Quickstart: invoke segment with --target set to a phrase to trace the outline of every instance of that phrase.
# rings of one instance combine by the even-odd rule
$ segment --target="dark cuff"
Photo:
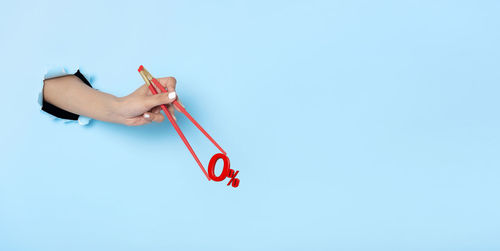
[[[78,120],[79,116],[78,114],[75,114],[62,109],[51,104],[44,99],[43,98],[42,105],[42,110],[56,117],[64,119],[73,120]],[[91,84],[79,70],[77,70],[77,72],[73,74],[73,75],[77,77],[84,83],[88,86],[92,88]]]

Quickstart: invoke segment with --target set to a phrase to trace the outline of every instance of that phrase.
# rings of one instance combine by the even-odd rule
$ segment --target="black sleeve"
[[[78,114],[75,114],[62,109],[55,106],[51,104],[44,99],[43,98],[42,106],[42,110],[50,114],[59,118],[71,120],[78,120],[79,116]],[[92,87],[90,83],[85,77],[78,69],[77,72],[73,74],[73,75],[77,77],[85,84],[90,87]]]

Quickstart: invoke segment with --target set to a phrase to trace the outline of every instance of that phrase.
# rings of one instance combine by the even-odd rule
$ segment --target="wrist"
[[[108,113],[109,122],[118,123],[123,124],[126,118],[123,114],[123,107],[124,99],[122,98],[110,95],[112,97],[110,97]]]

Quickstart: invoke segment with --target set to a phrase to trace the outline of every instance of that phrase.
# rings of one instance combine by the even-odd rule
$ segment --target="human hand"
[[[153,95],[150,91],[147,84],[144,84],[128,96],[117,98],[117,105],[115,109],[116,122],[131,126],[137,126],[147,124],[153,122],[161,122],[165,119],[163,114],[161,114],[161,105],[166,103],[168,110],[174,119],[176,119],[174,113],[174,108],[171,103],[177,99],[177,96],[175,91],[176,85],[176,79],[173,77],[166,77],[164,78],[157,78],[161,85],[167,89],[168,93],[163,93],[156,87],[155,87],[159,94]]]

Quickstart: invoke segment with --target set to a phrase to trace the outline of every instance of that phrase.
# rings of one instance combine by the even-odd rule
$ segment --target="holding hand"
[[[70,112],[103,121],[123,124],[131,126],[135,126],[147,124],[151,122],[162,122],[164,119],[164,115],[160,113],[161,109],[159,105],[171,103],[178,98],[175,91],[176,85],[176,79],[172,77],[159,78],[158,82],[167,89],[168,93],[160,93],[156,95],[151,94],[146,83],[129,95],[124,97],[119,98],[109,94],[95,90],[85,84],[78,78],[73,75],[69,75],[45,80],[43,94],[45,100],[53,105]],[[173,105],[167,105],[168,109],[175,120]]]
[[[145,84],[129,95],[118,99],[118,104],[117,113],[121,118],[122,124],[134,126],[146,124],[152,122],[162,122],[164,119],[164,115],[160,113],[161,109],[160,104],[169,104],[178,98],[175,91],[176,83],[176,79],[173,77],[158,78],[161,85],[167,89],[168,93],[161,93],[161,91],[155,87],[159,94],[153,95],[148,88],[148,84]],[[175,120],[174,109],[172,105],[168,105],[167,108]]]

